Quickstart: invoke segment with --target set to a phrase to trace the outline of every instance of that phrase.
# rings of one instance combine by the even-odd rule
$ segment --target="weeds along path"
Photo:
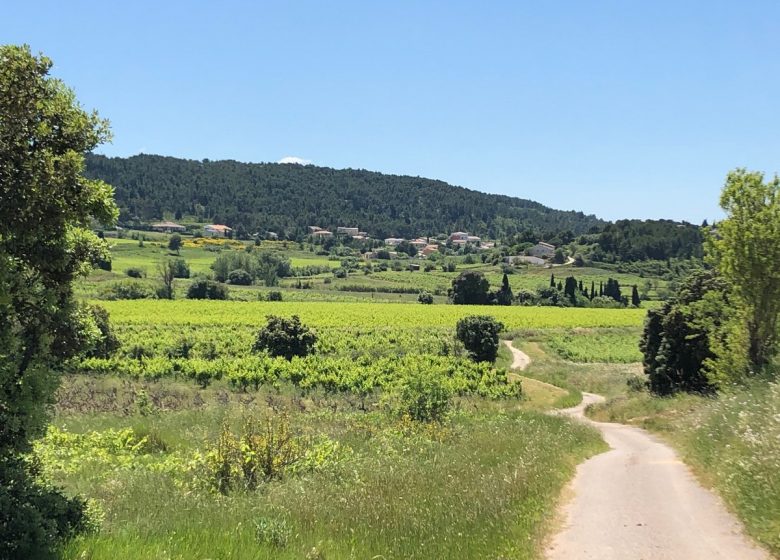
[[[584,416],[584,410],[590,404],[604,401],[603,397],[583,392],[583,401],[576,407],[556,412],[589,423],[600,430],[611,450],[586,461],[579,466],[570,488],[573,498],[562,510],[564,527],[554,538],[546,553],[547,560],[717,560],[769,560],[770,556],[753,545],[742,533],[740,525],[715,495],[701,487],[672,449],[640,429],[628,425],[592,422]]]

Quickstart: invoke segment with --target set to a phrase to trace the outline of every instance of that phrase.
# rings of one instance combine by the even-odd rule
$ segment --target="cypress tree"
[[[581,293],[585,290],[583,290],[583,285],[582,280],[579,280],[578,287],[578,288]]]
[[[550,283],[550,287],[556,287],[555,280],[554,274],[551,274]]]
[[[633,306],[638,307],[640,307],[639,306],[641,302],[636,284],[632,286],[632,291],[631,302]]]
[[[563,286],[560,280],[557,284],[557,288],[560,292],[563,288]]]
[[[595,281],[592,281],[591,285],[590,294],[590,299],[592,300],[595,296]]]
[[[604,282],[600,281],[599,290],[599,295],[600,297],[604,295],[604,292],[603,283]]]

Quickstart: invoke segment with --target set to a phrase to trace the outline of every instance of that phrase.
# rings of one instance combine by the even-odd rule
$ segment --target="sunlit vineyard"
[[[346,303],[338,306],[328,302],[247,302],[180,300],[146,300],[142,301],[110,301],[100,302],[110,313],[115,324],[150,324],[175,326],[188,325],[208,325],[221,327],[231,325],[259,326],[268,314],[289,316],[297,313],[302,321],[314,327],[370,329],[391,326],[401,329],[453,328],[458,320],[467,315],[479,314],[490,315],[502,322],[508,330],[558,328],[641,327],[646,311],[642,309],[610,309],[498,306],[427,306],[415,304],[384,305],[368,303]]]

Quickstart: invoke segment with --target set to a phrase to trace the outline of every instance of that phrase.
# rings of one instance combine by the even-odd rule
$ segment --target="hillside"
[[[330,227],[340,225],[360,227],[374,237],[430,235],[459,230],[493,238],[501,238],[529,229],[540,235],[569,230],[577,235],[605,225],[604,221],[581,212],[555,210],[529,200],[480,192],[425,178],[384,174],[371,171],[269,163],[242,163],[234,161],[197,161],[150,155],[119,158],[92,155],[87,158],[87,176],[106,180],[116,188],[116,199],[122,211],[121,221],[161,219],[165,213],[194,216],[201,219],[226,224],[247,232],[270,230],[292,237],[305,233],[307,225]]]

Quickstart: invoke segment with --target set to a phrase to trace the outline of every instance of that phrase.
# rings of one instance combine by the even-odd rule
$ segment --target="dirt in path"
[[[530,357],[526,354],[512,345],[512,341],[508,340],[504,340],[503,342],[510,351],[512,355],[512,362],[510,366],[510,369],[521,371],[526,369],[530,365],[531,361]]]
[[[563,508],[564,528],[554,538],[546,553],[548,560],[769,560],[770,556],[753,545],[742,533],[739,523],[725,508],[719,498],[701,486],[671,448],[641,429],[620,424],[596,423],[585,418],[584,411],[588,404],[604,401],[602,396],[585,393],[579,406],[558,412],[590,423],[599,429],[612,449],[581,464],[571,485],[573,499]]]

